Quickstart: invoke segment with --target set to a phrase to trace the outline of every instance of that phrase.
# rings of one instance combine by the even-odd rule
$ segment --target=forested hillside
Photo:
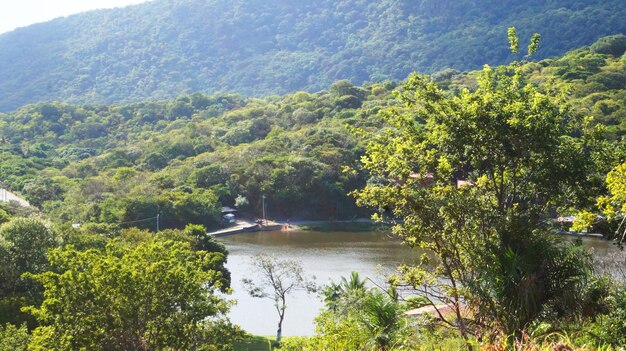
[[[0,116],[0,185],[24,196],[35,208],[0,201],[0,350],[247,350],[248,341],[270,342],[263,337],[250,337],[228,319],[236,273],[228,268],[247,269],[240,260],[227,265],[228,248],[205,232],[222,226],[220,206],[236,206],[241,214],[252,217],[266,211],[271,219],[347,219],[369,214],[392,225],[391,234],[416,251],[384,281],[370,286],[357,272],[318,288],[296,259],[265,255],[265,245],[252,265],[254,277],[242,279],[252,297],[271,297],[278,307],[277,344],[284,350],[432,350],[436,349],[545,350],[622,350],[626,342],[625,252],[598,246],[598,253],[588,251],[579,239],[569,240],[553,234],[560,230],[593,231],[602,228],[620,249],[626,242],[624,227],[626,200],[626,35],[610,35],[556,58],[533,60],[539,36],[512,63],[465,72],[449,68],[427,75],[412,73],[401,84],[390,80],[359,85],[340,79],[316,94],[304,91],[258,98],[226,93],[207,95],[196,92],[170,99],[110,104],[46,102],[25,105]],[[319,292],[324,300],[313,336],[281,339],[287,292],[296,289]],[[321,251],[308,239],[303,249],[314,254],[306,269],[318,264]],[[507,30],[511,50],[517,53],[520,44],[514,27]],[[571,228],[553,217],[573,214],[577,217]],[[332,260],[333,269],[350,269],[354,265]],[[353,247],[368,248],[370,242],[352,241]],[[423,313],[431,305],[439,318]]]
[[[346,193],[363,183],[363,176],[342,173],[342,167],[357,163],[362,149],[355,136],[347,132],[346,124],[368,127],[380,125],[377,112],[392,101],[390,92],[395,86],[389,83],[357,87],[346,81],[340,81],[331,86],[328,92],[313,94],[302,92],[277,98],[245,99],[235,95],[206,96],[199,94],[183,96],[171,101],[138,103],[129,105],[87,105],[79,106],[56,103],[29,105],[2,117],[2,152],[1,177],[10,189],[19,189],[35,205],[62,221],[118,224],[153,217],[160,212],[164,227],[181,227],[190,222],[213,228],[220,226],[219,204],[232,206],[237,203],[240,209],[260,216],[261,197],[266,194],[268,214],[274,218],[351,218],[359,213]],[[154,229],[154,221],[131,224]]]
[[[312,92],[324,89],[337,80],[346,79],[358,85],[367,82],[404,79],[411,71],[434,72],[449,67],[461,70],[478,69],[483,63],[496,64],[511,60],[502,34],[508,26],[516,25],[523,39],[535,31],[543,35],[544,45],[539,57],[556,56],[574,48],[591,44],[601,36],[626,32],[626,2],[619,0],[559,0],[555,1],[487,0],[393,0],[373,1],[355,0],[299,2],[290,0],[259,1],[185,0],[155,0],[144,4],[121,9],[94,11],[31,26],[0,35],[0,111],[7,111],[29,103],[54,100],[75,103],[135,102],[151,98],[163,99],[196,92],[211,94],[222,92],[254,96],[291,93],[300,90]]]
[[[243,210],[260,216],[261,196],[267,195],[269,216],[287,218],[347,219],[366,214],[357,208],[348,193],[362,186],[370,178],[366,173],[343,172],[344,166],[355,166],[364,151],[363,142],[346,126],[354,126],[366,130],[376,130],[385,126],[377,113],[388,106],[398,104],[392,93],[397,84],[386,82],[356,86],[346,81],[337,81],[325,91],[313,94],[304,92],[260,99],[223,94],[208,96],[200,94],[183,95],[173,100],[119,105],[72,105],[60,103],[45,103],[25,106],[11,113],[0,114],[1,146],[0,177],[9,189],[19,192],[53,218],[66,222],[125,223],[152,217],[161,212],[164,227],[184,227],[188,222],[219,227],[219,205],[238,205]],[[626,37],[619,35],[604,38],[590,46],[575,50],[560,58],[525,63],[523,67],[527,79],[555,94],[559,91],[568,91],[568,98],[577,111],[607,125],[605,133],[611,140],[626,135]],[[475,85],[475,74],[446,70],[433,75],[433,79],[451,94]],[[154,229],[154,221],[131,224]]]

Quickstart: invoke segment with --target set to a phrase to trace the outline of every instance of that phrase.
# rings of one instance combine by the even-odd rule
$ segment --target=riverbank
[[[370,219],[360,218],[360,219],[335,221],[315,220],[289,221],[284,222],[267,220],[263,224],[249,220],[238,220],[234,226],[207,233],[208,236],[219,237],[233,235],[249,232],[270,231],[305,231],[328,232],[389,232],[391,229],[391,225],[374,221]],[[567,231],[558,231],[554,234],[565,236],[580,238],[590,238],[598,240],[607,240],[604,234]]]
[[[248,221],[242,220],[238,220],[233,226],[215,231],[206,233],[207,235],[215,237],[219,237],[243,233],[247,232],[270,231],[278,231],[286,229],[287,225],[283,223],[268,220],[263,223],[255,223]]]
[[[334,221],[294,221],[280,222],[268,220],[263,224],[245,220],[238,220],[234,226],[207,233],[209,235],[215,237],[220,237],[248,232],[269,231],[307,231],[330,232],[356,232],[389,231],[391,226],[367,219],[354,219],[356,220]]]
[[[354,219],[356,220],[334,221],[299,221],[291,222],[289,230],[313,231],[324,232],[362,232],[389,231],[391,226],[373,221],[369,219]]]

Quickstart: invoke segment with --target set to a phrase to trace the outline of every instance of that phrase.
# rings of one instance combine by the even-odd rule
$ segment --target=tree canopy
[[[546,47],[539,55],[551,58],[583,45],[589,45],[602,36],[626,33],[624,21],[626,6],[622,0],[590,1],[586,0],[531,1],[455,0],[392,1],[320,0],[306,3],[283,0],[260,1],[155,0],[128,8],[95,11],[21,28],[0,36],[0,111],[7,111],[28,103],[57,100],[75,103],[113,103],[170,98],[191,92],[232,92],[256,97],[292,93],[301,90],[312,92],[324,89],[335,81],[346,79],[358,84],[403,79],[411,72],[431,73],[447,68],[463,70],[479,69],[483,63],[501,64],[512,60],[501,35],[508,26],[516,25],[523,37],[533,32],[543,33]],[[91,123],[74,130],[75,135],[96,136],[105,132],[102,125]],[[183,103],[173,106],[171,113],[189,115],[192,111]],[[355,99],[343,98],[345,104],[355,106]],[[206,101],[196,100],[195,106],[201,106]],[[601,53],[613,53],[598,47]]]
[[[486,67],[477,75],[477,87],[473,90],[464,89],[457,95],[446,94],[428,76],[412,75],[397,95],[404,106],[390,109],[383,114],[389,126],[372,135],[362,162],[372,177],[364,189],[356,192],[358,203],[379,209],[379,219],[396,223],[393,232],[408,244],[425,248],[437,258],[432,260],[425,254],[420,265],[403,267],[396,283],[410,285],[432,303],[445,302],[456,314],[448,323],[459,329],[464,337],[476,332],[466,320],[464,305],[473,311],[473,324],[518,337],[539,316],[552,315],[561,319],[581,311],[573,307],[585,299],[572,292],[582,291],[589,265],[586,254],[581,250],[556,243],[545,224],[557,207],[585,203],[584,190],[593,182],[588,178],[596,172],[590,153],[594,153],[594,129],[561,98],[552,96],[526,81],[519,62],[508,66]]]
[[[93,350],[216,350],[233,340],[224,336],[238,333],[223,317],[230,304],[217,294],[221,283],[221,274],[207,251],[192,251],[187,243],[151,240],[130,248],[113,241],[108,244],[104,251],[95,250],[79,251],[71,247],[50,251],[51,270],[28,276],[43,285],[45,299],[40,307],[31,307],[29,310],[41,324],[33,333],[32,349],[39,350],[88,349]]]

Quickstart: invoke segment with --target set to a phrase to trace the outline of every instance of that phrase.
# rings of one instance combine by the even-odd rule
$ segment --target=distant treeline
[[[193,92],[209,93],[232,92],[248,96],[262,96],[291,93],[301,90],[310,92],[321,91],[337,80],[347,79],[356,84],[404,79],[411,71],[430,73],[451,67],[461,70],[479,69],[483,63],[500,64],[511,60],[503,34],[508,26],[517,26],[523,39],[535,32],[542,33],[545,44],[538,57],[557,56],[577,47],[590,44],[602,36],[617,33],[626,33],[626,2],[619,0],[594,1],[586,0],[529,1],[509,0],[390,0],[374,1],[352,0],[321,0],[310,2],[283,0],[261,1],[154,0],[141,5],[120,9],[94,11],[23,28],[0,36],[0,111],[7,111],[29,103],[54,100],[75,103],[124,103],[141,101],[149,98],[166,99]]]

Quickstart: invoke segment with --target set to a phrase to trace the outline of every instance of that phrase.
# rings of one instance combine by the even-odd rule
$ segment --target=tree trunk
[[[280,344],[282,335],[282,325],[284,318],[286,306],[285,305],[285,300],[283,296],[282,301],[282,305],[280,309],[279,310],[279,319],[277,333],[276,344],[279,348]]]
[[[279,346],[281,341],[282,333],[282,324],[284,316],[284,314],[281,314],[279,320],[277,332],[276,343],[277,346]]]

